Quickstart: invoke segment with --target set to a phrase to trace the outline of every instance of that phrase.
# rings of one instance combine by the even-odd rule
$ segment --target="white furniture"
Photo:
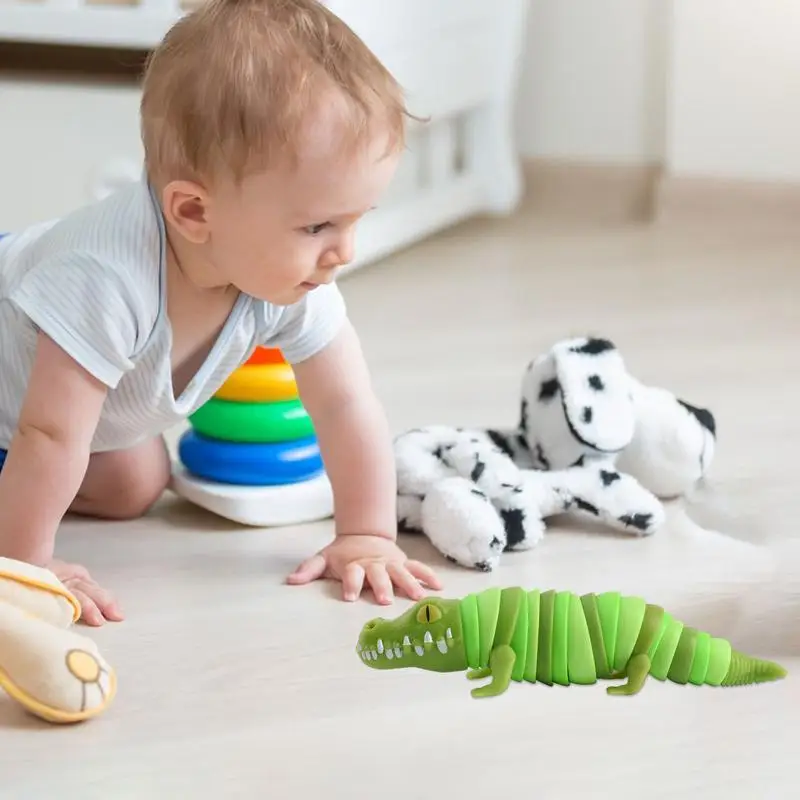
[[[365,218],[360,227],[354,268],[370,262],[459,220],[480,212],[507,213],[515,207],[521,195],[521,179],[513,132],[513,104],[524,35],[528,0],[331,0],[326,4],[352,26],[396,75],[406,90],[412,114],[431,117],[427,125],[414,127],[398,175],[379,210]],[[0,230],[58,214],[103,194],[123,180],[133,179],[140,173],[141,155],[138,126],[138,87],[10,81],[0,76],[0,104],[4,124],[0,128],[0,170],[4,185],[0,197]],[[36,3],[5,0],[0,1],[0,41],[150,49],[183,12],[177,0],[140,0],[132,5],[115,0],[48,0]]]

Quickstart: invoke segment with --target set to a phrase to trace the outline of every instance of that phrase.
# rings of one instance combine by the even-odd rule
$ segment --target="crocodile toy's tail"
[[[786,670],[777,663],[748,656],[733,650],[731,656],[729,668],[720,685],[724,687],[733,687],[770,682],[782,679],[787,675]]]

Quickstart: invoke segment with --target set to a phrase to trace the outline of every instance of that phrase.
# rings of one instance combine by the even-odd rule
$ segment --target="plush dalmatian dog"
[[[513,429],[464,429],[438,425],[406,431],[394,440],[398,481],[398,523],[401,531],[423,533],[449,559],[471,569],[492,570],[504,551],[530,549],[542,539],[547,517],[569,512],[593,518],[617,530],[646,535],[657,531],[665,519],[661,498],[683,495],[704,476],[713,460],[716,430],[712,412],[689,405],[664,389],[645,386],[630,376],[615,345],[606,339],[581,338],[562,341],[529,364],[523,377],[519,424]]]

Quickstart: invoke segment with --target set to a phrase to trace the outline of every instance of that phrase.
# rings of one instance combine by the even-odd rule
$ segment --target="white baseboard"
[[[700,177],[667,176],[660,181],[654,203],[656,218],[662,224],[686,224],[721,225],[800,230],[800,184]]]
[[[526,159],[523,164],[526,186],[524,207],[538,215],[572,217],[591,220],[613,222],[648,221],[653,215],[652,203],[660,169],[657,165],[643,164],[606,164],[563,161],[552,159]]]
[[[547,159],[528,159],[524,161],[525,191],[523,212],[551,218],[559,217],[590,221],[630,223],[764,227],[800,231],[800,184],[676,176],[665,173],[658,164],[607,164],[572,162]]]

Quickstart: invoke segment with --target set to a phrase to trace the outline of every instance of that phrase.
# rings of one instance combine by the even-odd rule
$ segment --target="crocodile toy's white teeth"
[[[357,652],[364,663],[385,662],[391,662],[398,661],[406,657],[430,658],[436,654],[447,655],[458,646],[458,641],[455,637],[452,626],[439,631],[421,630],[422,639],[416,639],[409,633],[404,634],[396,640],[391,632],[388,637],[378,638],[371,642],[361,641],[357,643]]]

